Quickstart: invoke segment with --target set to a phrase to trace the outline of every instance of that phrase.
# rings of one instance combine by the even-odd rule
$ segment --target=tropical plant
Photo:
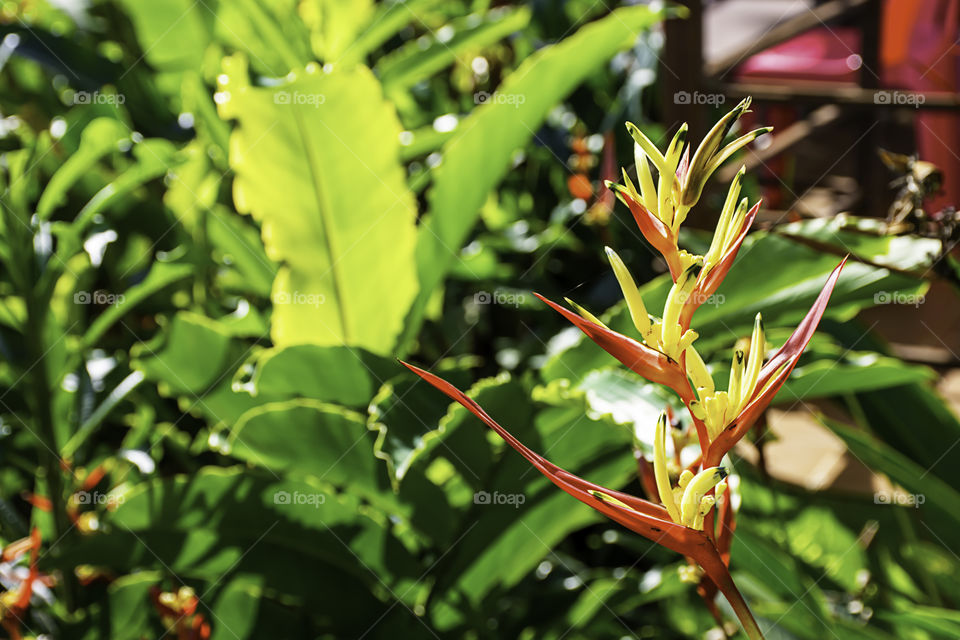
[[[101,0],[84,4],[41,1],[0,5],[0,220],[0,575],[3,630],[12,637],[95,638],[497,638],[698,637],[718,629],[690,583],[699,570],[643,536],[623,535],[595,506],[635,517],[601,496],[573,502],[499,440],[475,428],[467,408],[437,404],[434,390],[393,358],[426,363],[529,445],[607,497],[655,491],[656,473],[623,450],[652,461],[661,447],[668,472],[680,478],[672,443],[700,433],[679,396],[616,365],[578,329],[527,292],[531,282],[552,298],[570,295],[595,310],[611,334],[638,335],[614,273],[599,265],[602,245],[617,247],[646,309],[665,309],[677,280],[601,182],[632,157],[633,137],[617,123],[631,119],[647,139],[669,144],[655,100],[659,23],[682,11],[649,5],[614,8],[589,0],[557,2],[262,0]],[[722,282],[698,308],[679,309],[703,361],[725,367],[739,340],[749,366],[750,336],[760,310],[770,344],[786,343],[844,254],[851,254],[817,329],[766,412],[722,461],[730,504],[742,500],[728,554],[731,574],[767,637],[955,638],[959,563],[950,551],[960,509],[954,444],[960,424],[934,387],[935,370],[896,358],[865,312],[885,296],[920,301],[943,266],[956,267],[938,239],[885,235],[875,221],[851,217],[753,226]],[[836,436],[837,447],[924,504],[879,503],[870,487],[853,494],[796,481],[771,464],[785,420],[805,406]],[[675,268],[711,251],[699,212],[722,210],[724,197],[707,182],[689,222],[674,228],[644,217]],[[640,351],[682,346],[662,324]],[[665,405],[669,416],[658,441],[655,426]],[[718,597],[718,612],[729,624],[734,612]],[[741,191],[755,198],[757,185],[745,175]],[[664,381],[677,385],[676,367],[664,366]]]
[[[652,466],[641,465],[650,501],[593,484],[556,466],[523,445],[462,392],[436,376],[412,366],[407,367],[471,411],[562,490],[644,537],[682,554],[705,572],[697,588],[722,626],[723,621],[713,602],[718,589],[727,597],[749,638],[764,637],[727,569],[735,516],[726,482],[728,472],[719,464],[737,441],[746,435],[783,385],[816,330],[844,263],[835,268],[810,311],[787,341],[768,358],[762,318],[759,312],[747,348],[735,348],[727,388],[720,391],[695,345],[699,335],[689,327],[695,310],[714,294],[734,261],[761,203],[750,207],[747,198],[739,199],[744,167],[731,184],[710,247],[703,256],[681,250],[676,241],[680,226],[700,198],[703,186],[725,159],[769,129],[759,129],[721,146],[734,124],[750,106],[748,97],[721,119],[706,136],[690,160],[690,146],[685,143],[686,125],[680,127],[664,154],[632,123],[627,126],[634,139],[639,192],[624,170],[625,185],[610,185],[631,211],[644,238],[664,256],[673,280],[661,317],[649,316],[633,276],[614,250],[606,250],[640,341],[611,330],[592,314],[574,303],[580,316],[541,298],[632,371],[675,392],[690,413],[690,427],[674,436],[666,409],[657,420]],[[683,462],[680,450],[692,443],[700,449],[693,463]],[[672,443],[670,469],[667,460],[667,435]],[[658,186],[654,186],[650,162],[658,172]]]

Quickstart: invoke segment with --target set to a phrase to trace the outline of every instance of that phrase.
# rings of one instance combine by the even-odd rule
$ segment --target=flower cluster
[[[20,627],[34,596],[38,592],[42,592],[49,597],[49,587],[51,583],[50,578],[39,573],[37,565],[41,542],[41,536],[39,528],[33,528],[29,536],[11,543],[2,549],[0,556],[0,580],[7,589],[0,594],[0,624],[12,640],[21,640]],[[28,566],[24,567],[20,561],[29,555]]]
[[[751,428],[785,382],[816,329],[844,263],[832,272],[816,301],[789,339],[768,357],[762,319],[758,313],[750,340],[737,343],[726,388],[720,390],[695,345],[699,335],[690,327],[695,311],[717,290],[732,265],[760,207],[740,198],[743,167],[730,185],[713,239],[705,255],[695,255],[678,246],[678,229],[699,199],[709,178],[731,155],[771,129],[759,128],[724,144],[734,125],[751,105],[748,97],[727,114],[709,132],[690,159],[690,146],[686,144],[686,126],[682,126],[663,153],[633,124],[626,125],[635,142],[637,188],[624,170],[622,184],[607,183],[631,212],[643,237],[665,258],[673,283],[659,318],[649,313],[628,267],[612,248],[605,249],[638,336],[634,338],[612,330],[587,310],[569,301],[575,312],[537,296],[631,370],[650,381],[667,386],[677,394],[689,411],[691,428],[687,434],[673,434],[674,423],[667,411],[660,415],[656,428],[652,466],[642,460],[641,475],[649,501],[591,483],[559,468],[518,441],[464,393],[434,375],[408,364],[412,371],[476,415],[558,487],[617,522],[662,545],[685,555],[692,564],[687,576],[700,580],[699,591],[716,617],[720,616],[712,601],[718,590],[725,595],[751,639],[763,636],[728,571],[733,511],[722,462],[725,455]],[[668,461],[666,439],[675,436],[698,443],[701,455],[691,467],[681,468],[678,454]]]
[[[163,591],[157,587],[151,587],[150,596],[155,608],[159,612],[162,621],[167,630],[167,634],[174,636],[179,640],[208,640],[211,635],[210,625],[206,621],[203,614],[197,611],[199,600],[192,588],[183,585],[176,591]]]

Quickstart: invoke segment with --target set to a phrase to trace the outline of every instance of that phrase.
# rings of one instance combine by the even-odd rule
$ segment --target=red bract
[[[703,463],[707,466],[717,462],[747,433],[757,419],[766,409],[789,376],[816,330],[823,315],[847,258],[846,256],[832,273],[812,306],[790,337],[770,359],[761,370],[756,393],[734,420],[712,443]]]
[[[673,522],[663,507],[652,502],[592,483],[553,464],[524,445],[491,417],[472,399],[448,382],[415,366],[402,362],[408,369],[467,409],[492,429],[548,479],[565,492],[622,525],[658,544],[689,557],[705,570],[706,574],[727,598],[739,615],[744,614],[759,634],[754,619],[741,595],[734,585],[722,557],[706,534]]]
[[[602,348],[634,372],[653,382],[666,385],[678,391],[689,388],[686,384],[685,377],[679,363],[664,354],[633,339],[583,318],[538,294],[534,295],[562,315]]]

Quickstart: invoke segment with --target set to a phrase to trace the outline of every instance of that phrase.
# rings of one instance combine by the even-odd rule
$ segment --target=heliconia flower
[[[596,319],[585,318],[570,311],[538,294],[533,294],[580,329],[593,341],[634,372],[653,382],[664,384],[676,390],[683,390],[684,398],[693,399],[692,393],[685,381],[685,376],[678,362],[665,354],[624,335],[606,327]]]
[[[721,148],[720,146],[736,122],[749,108],[751,101],[749,97],[743,100],[719,121],[715,125],[700,144],[691,162],[682,187],[682,195],[677,204],[683,207],[690,208],[698,202],[705,184],[713,173],[731,156],[761,135],[772,131],[771,127],[758,128],[740,137]]]
[[[524,445],[491,417],[472,399],[448,382],[418,367],[402,362],[409,370],[464,407],[488,426],[554,484],[563,491],[618,523],[654,542],[688,557],[698,564],[730,603],[751,639],[763,637],[745,601],[734,584],[724,561],[706,532],[676,522],[665,507],[640,498],[592,483],[553,464]],[[701,478],[693,488],[689,502],[705,491],[712,478]],[[723,475],[712,469],[709,476]]]
[[[673,277],[678,277],[681,270],[680,251],[677,247],[677,234],[659,218],[641,201],[628,177],[624,173],[624,178],[627,183],[627,187],[611,182],[606,182],[607,187],[614,192],[621,201],[628,206],[639,229],[644,238],[663,256]],[[656,191],[652,197],[656,197]],[[645,159],[641,162],[646,163]]]
[[[766,409],[789,376],[815,332],[824,313],[835,285],[848,258],[846,256],[833,271],[810,309],[789,338],[760,369],[752,393],[740,402],[741,409],[710,444],[709,449],[704,455],[704,465],[718,464],[722,458],[749,430],[758,418]]]
[[[684,124],[663,153],[633,124],[626,125],[633,138],[639,191],[624,170],[624,185],[606,184],[629,208],[644,238],[665,257],[672,281],[660,318],[649,314],[636,283],[624,261],[608,246],[605,251],[620,288],[638,339],[613,331],[586,309],[567,299],[576,313],[534,294],[585,333],[590,339],[640,376],[673,389],[687,407],[691,423],[674,444],[674,456],[668,465],[666,438],[675,425],[666,411],[656,425],[652,465],[645,458],[635,442],[639,477],[649,501],[590,483],[555,466],[519,442],[461,391],[439,378],[410,364],[406,367],[476,415],[558,487],[617,522],[663,546],[686,555],[693,565],[683,572],[684,578],[698,583],[698,590],[714,617],[722,624],[720,613],[713,600],[718,590],[726,596],[751,640],[763,637],[727,569],[736,518],[722,462],[726,454],[751,428],[790,375],[821,320],[846,258],[831,272],[818,297],[789,339],[764,363],[766,340],[761,314],[757,314],[750,340],[736,343],[727,388],[719,390],[695,344],[700,335],[690,328],[695,311],[715,292],[728,273],[759,210],[760,202],[750,207],[747,198],[740,198],[744,167],[730,186],[710,248],[701,257],[678,248],[678,230],[711,175],[729,156],[769,129],[757,129],[721,147],[737,119],[749,108],[749,98],[741,102],[712,128],[691,159]],[[701,453],[693,463],[680,471],[679,442],[689,442],[695,437]],[[649,164],[658,171],[656,185]]]
[[[742,244],[757,215],[761,202],[757,202],[753,207],[748,207],[746,197],[734,208],[741,178],[743,174],[742,168],[733,183],[708,252],[704,255],[702,267],[695,286],[689,295],[684,300],[684,306],[680,313],[680,324],[684,329],[689,328],[694,312],[715,293],[732,266]]]

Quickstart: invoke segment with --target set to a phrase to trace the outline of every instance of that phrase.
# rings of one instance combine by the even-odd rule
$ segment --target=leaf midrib
[[[345,344],[349,343],[350,335],[346,306],[337,265],[337,258],[339,254],[336,249],[332,233],[333,221],[328,219],[330,207],[329,203],[325,200],[317,162],[313,156],[307,130],[303,121],[300,105],[292,105],[295,124],[301,139],[313,188],[319,209],[323,238],[330,260],[329,269],[333,280],[334,294],[337,299],[337,309],[342,331],[342,340]]]

